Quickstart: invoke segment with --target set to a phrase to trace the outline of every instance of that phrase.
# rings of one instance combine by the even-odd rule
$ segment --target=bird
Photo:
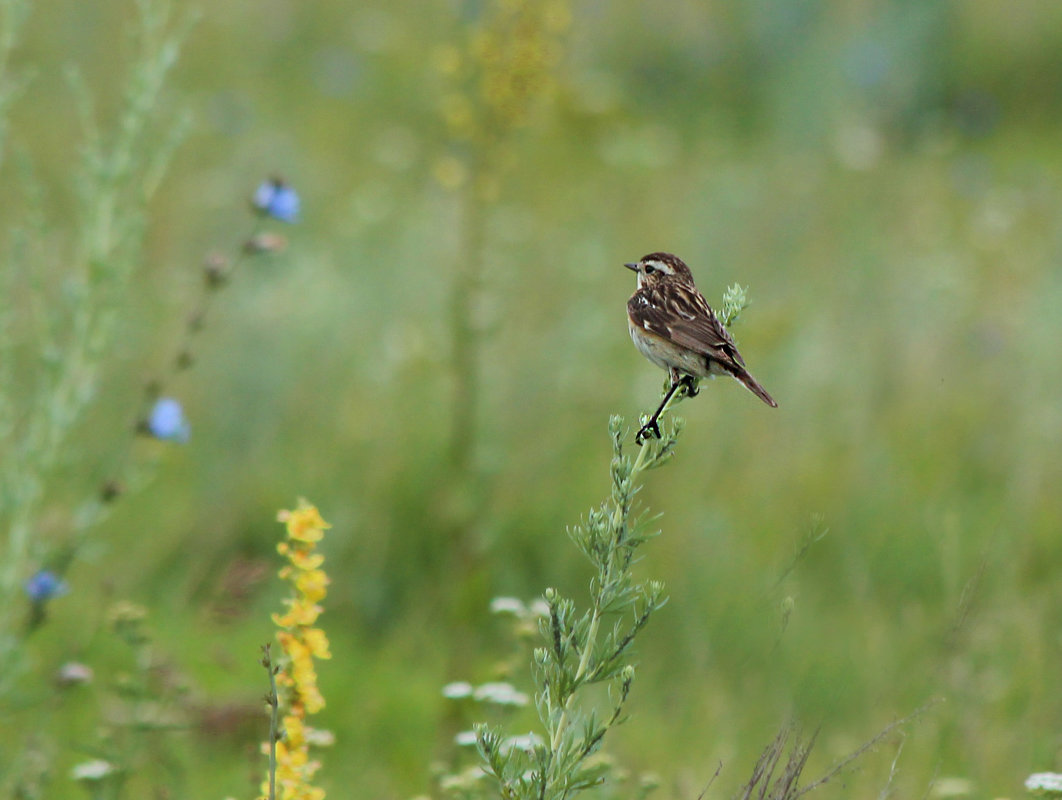
[[[661,438],[658,422],[660,416],[676,391],[682,386],[686,395],[691,397],[697,394],[696,379],[719,375],[729,375],[741,383],[771,408],[779,405],[757,380],[749,373],[733,339],[696,286],[691,271],[682,259],[670,253],[654,252],[624,266],[637,273],[637,289],[628,300],[627,309],[630,336],[638,350],[649,360],[669,373],[670,387],[657,410],[635,437],[639,445],[650,435]]]

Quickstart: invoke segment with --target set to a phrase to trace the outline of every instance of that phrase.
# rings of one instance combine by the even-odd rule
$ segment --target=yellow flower
[[[315,685],[309,691],[304,694],[305,710],[307,714],[311,714],[316,713],[325,707],[325,701]]]
[[[302,550],[293,550],[288,556],[293,567],[300,570],[313,570],[318,568],[324,563],[324,557],[321,555]]]
[[[323,520],[316,507],[301,501],[299,507],[293,511],[282,511],[278,513],[278,520],[286,523],[288,536],[296,541],[307,542],[319,542],[323,536],[323,532],[331,526]]]
[[[304,641],[311,651],[314,657],[320,659],[331,659],[328,640],[323,630],[316,628],[309,628],[304,633]]]
[[[297,749],[302,747],[305,742],[305,734],[303,721],[301,717],[293,715],[288,715],[283,718],[283,723],[285,734],[284,742],[287,748]]]
[[[295,578],[295,586],[298,593],[309,603],[314,603],[324,598],[329,581],[325,573],[319,569],[311,569],[303,572]]]
[[[318,605],[297,601],[290,604],[289,611],[283,615],[272,614],[272,621],[277,627],[284,628],[313,625],[323,609]]]
[[[306,717],[322,709],[326,703],[318,688],[314,659],[330,658],[328,641],[324,631],[314,626],[322,610],[318,602],[326,596],[329,578],[322,569],[324,557],[313,551],[329,526],[314,507],[301,500],[295,511],[280,511],[277,519],[286,524],[286,540],[277,545],[277,550],[288,562],[277,574],[291,586],[291,596],[283,600],[286,612],[272,615],[273,622],[279,629],[276,635],[284,656],[275,677],[283,717],[284,738],[276,742],[276,780],[280,800],[324,800],[324,791],[310,784],[320,764],[309,757],[308,727],[305,722]]]

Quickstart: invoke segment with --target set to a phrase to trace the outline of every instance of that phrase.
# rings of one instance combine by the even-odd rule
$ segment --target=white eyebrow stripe
[[[655,260],[646,262],[646,266],[650,266],[669,275],[673,275],[674,271],[672,267],[664,262]]]

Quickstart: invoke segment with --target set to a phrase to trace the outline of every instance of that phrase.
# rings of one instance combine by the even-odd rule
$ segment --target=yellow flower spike
[[[275,677],[283,719],[284,738],[276,743],[276,779],[279,800],[324,800],[324,791],[310,784],[321,763],[309,757],[310,738],[307,734],[312,730],[306,723],[306,717],[322,709],[326,703],[318,688],[315,659],[330,658],[328,641],[324,631],[314,626],[323,609],[317,603],[326,596],[329,578],[322,568],[324,557],[314,551],[329,525],[312,505],[301,500],[297,509],[278,513],[278,520],[286,525],[286,539],[277,545],[277,552],[288,561],[277,573],[290,587],[291,595],[283,601],[285,612],[270,615],[278,630],[276,636],[282,652],[279,671]]]

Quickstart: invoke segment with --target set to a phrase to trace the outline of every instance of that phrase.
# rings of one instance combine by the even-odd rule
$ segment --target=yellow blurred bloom
[[[315,694],[315,702],[320,702],[323,707],[323,700],[318,699],[316,683],[317,677],[312,660],[307,652],[305,658],[292,664],[292,674],[295,688],[299,691],[300,699],[305,700],[308,695]]]
[[[297,569],[306,570],[318,569],[324,563],[324,558],[322,555],[299,550],[295,550],[288,555],[292,565]]]
[[[301,748],[305,741],[304,723],[301,717],[294,715],[286,715],[283,720],[285,735],[284,742],[288,748],[292,748],[296,749]]]
[[[286,540],[277,545],[277,552],[287,559],[287,564],[279,570],[279,576],[291,586],[291,596],[283,601],[287,611],[272,614],[273,623],[279,628],[276,635],[282,651],[280,669],[276,676],[280,705],[283,711],[284,738],[276,742],[276,777],[279,800],[323,800],[324,791],[310,784],[320,764],[309,757],[310,733],[314,730],[305,724],[306,717],[322,709],[326,703],[318,688],[314,659],[330,658],[328,641],[324,631],[314,626],[322,610],[318,602],[326,596],[329,579],[323,569],[324,557],[314,551],[328,525],[313,506],[301,501],[296,511],[280,511],[277,519],[286,524]]]
[[[311,714],[316,713],[325,707],[325,701],[317,688],[314,686],[306,690],[304,697],[304,706],[307,714]]]
[[[512,130],[528,123],[539,100],[550,94],[554,87],[553,72],[563,51],[562,37],[571,25],[570,3],[566,0],[486,0],[480,19],[467,30],[460,47],[445,48],[436,54],[439,72],[449,77],[454,91],[444,96],[441,112],[452,136],[484,144],[495,144]]]
[[[304,640],[314,656],[319,659],[331,659],[328,640],[323,630],[316,628],[306,630]]]
[[[278,520],[286,523],[288,536],[297,541],[314,543],[321,540],[324,530],[332,527],[324,521],[315,507],[300,500],[300,506],[294,511],[281,510],[278,514]]]
[[[295,580],[297,592],[308,602],[315,602],[324,598],[329,580],[324,572],[319,569],[307,569],[300,567],[300,573]]]
[[[468,172],[464,164],[458,158],[447,156],[436,161],[432,169],[435,179],[446,189],[455,190],[461,187],[467,179]]]
[[[293,628],[291,627],[313,625],[323,609],[319,606],[311,604],[299,603],[292,604],[288,612],[282,615],[272,614],[272,621],[278,628]]]

